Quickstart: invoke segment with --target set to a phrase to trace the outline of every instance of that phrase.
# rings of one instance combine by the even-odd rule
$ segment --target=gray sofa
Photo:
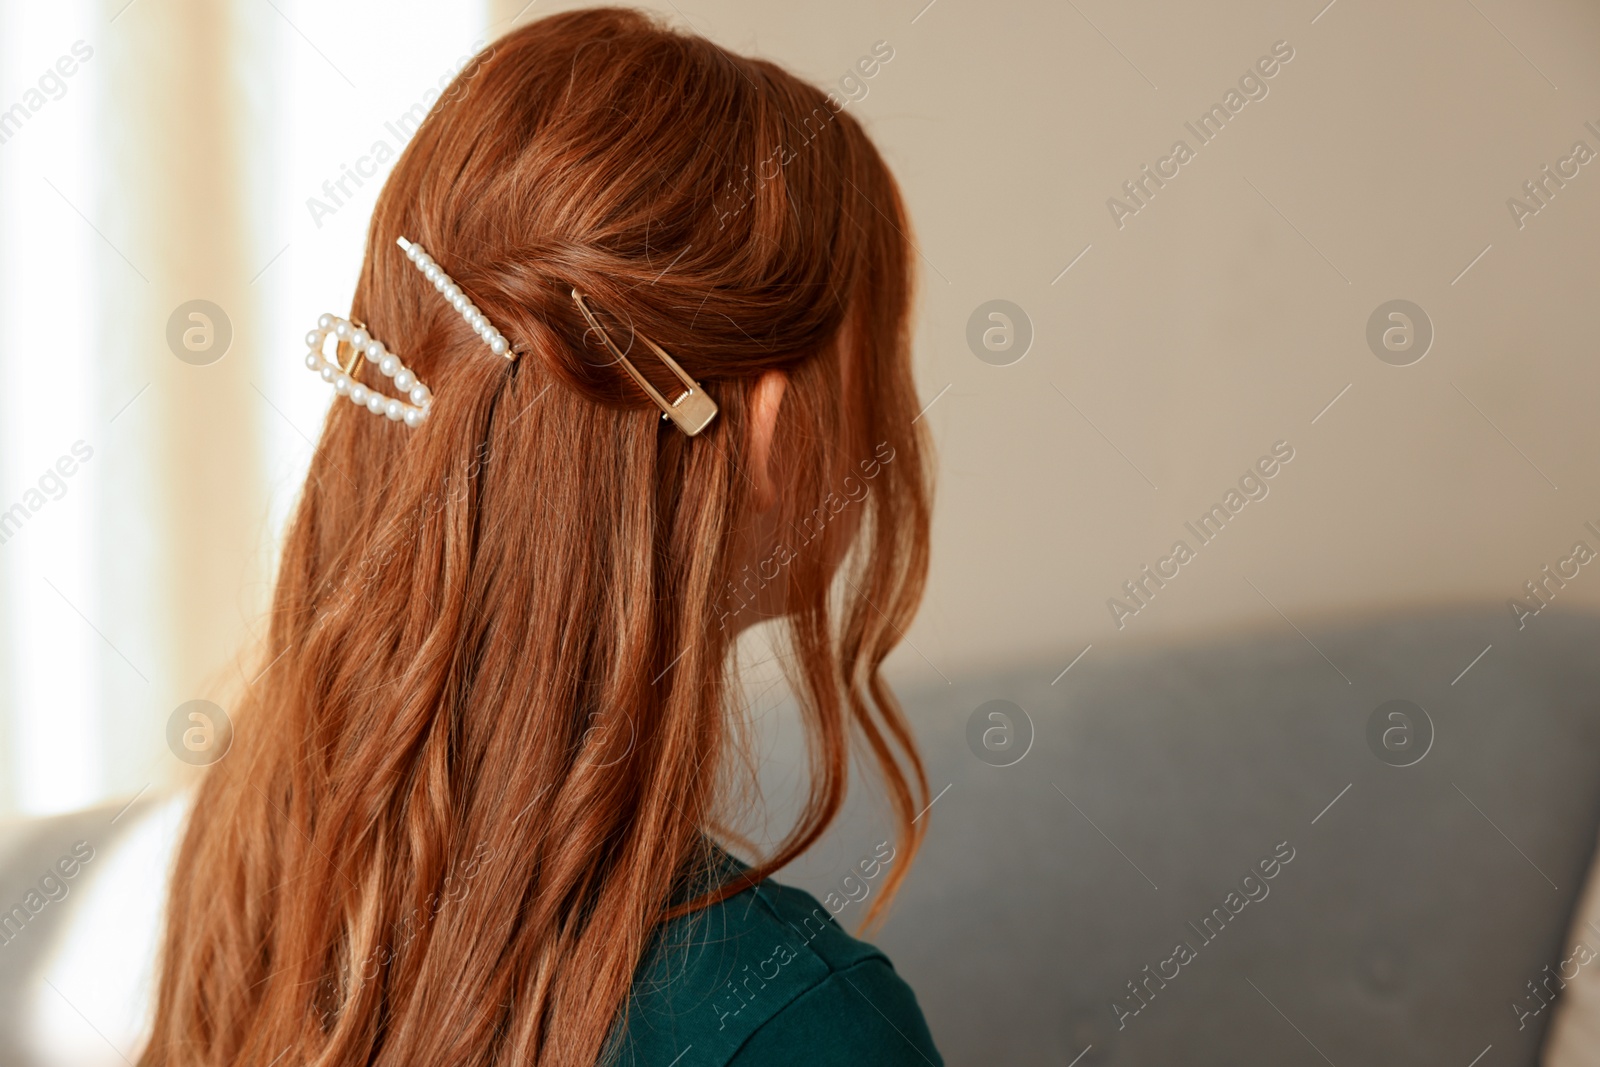
[[[1568,955],[1567,926],[1600,824],[1600,618],[1544,612],[1520,631],[1504,608],[1478,606],[1306,629],[1304,638],[1286,626],[1125,653],[1105,641],[1052,685],[1065,660],[901,691],[921,734],[935,801],[925,850],[889,921],[875,936],[914,987],[949,1064],[1418,1065],[1534,1065],[1550,1015],[1527,988]],[[83,867],[72,895],[48,906],[0,956],[0,1064],[35,1063],[15,1043],[49,952],[96,880],[116,878],[118,865],[97,860]],[[12,826],[0,839],[0,902],[14,899],[77,838],[114,850],[116,827],[140,827],[144,802],[112,826],[115,808]],[[871,884],[847,876],[883,835],[869,790],[857,790],[837,831],[787,877],[816,893],[871,894]],[[973,710],[995,698],[1016,702],[1032,721],[1031,747],[1012,765],[970,742]],[[1368,743],[1374,710],[1396,698],[1422,707],[1434,733],[1423,755],[1421,722],[1411,722],[1413,750]],[[791,735],[772,753],[775,766],[793,761]],[[848,926],[864,915],[864,900],[839,914]]]
[[[1534,1064],[1551,1010],[1520,1019],[1512,1004],[1537,1005],[1527,986],[1571,954],[1566,928],[1595,845],[1600,801],[1600,619],[1544,612],[1519,632],[1509,611],[1498,606],[1441,610],[1349,625],[1304,627],[1309,641],[1285,625],[1157,651],[1090,653],[1052,687],[1063,662],[904,693],[917,711],[933,789],[943,789],[915,875],[878,940],[916,990],[941,1048],[951,1064],[1167,1064],[1444,1065],[1493,1067]],[[1027,710],[1037,732],[1031,751],[1014,767],[992,767],[973,755],[965,739],[971,710],[993,698],[1009,698]],[[1431,751],[1409,767],[1378,759],[1366,740],[1373,710],[1395,697],[1421,705],[1436,729]],[[1289,841],[1295,856],[1209,943],[1194,929],[1278,843]],[[1136,1016],[1114,1010],[1149,965],[1159,978],[1180,939],[1197,951]],[[829,857],[841,870],[857,840]],[[1460,672],[1490,643],[1494,647],[1453,685]]]

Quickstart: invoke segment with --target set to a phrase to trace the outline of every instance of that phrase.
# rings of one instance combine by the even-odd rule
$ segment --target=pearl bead
[[[394,421],[403,421],[412,428],[426,421],[432,397],[427,388],[396,354],[392,353],[364,327],[356,325],[352,320],[325,313],[319,319],[319,326],[305,335],[309,350],[304,357],[305,365],[333,386],[337,396],[347,397],[354,403]],[[402,396],[392,397],[362,384],[322,351],[329,334],[378,365],[383,373],[395,379]],[[459,292],[446,274],[417,249],[407,253],[415,260],[427,261],[442,280],[439,286]],[[405,404],[407,396],[414,402],[415,406]]]
[[[508,341],[451,277],[418,243],[401,238],[399,242],[410,260],[493,353],[500,356],[514,356],[514,351]],[[414,389],[409,394],[421,405],[431,402],[431,395],[425,390],[419,394]],[[400,379],[400,389],[405,390],[405,382],[410,381],[419,389],[422,385],[412,373],[408,379]],[[425,405],[421,413],[426,416]]]

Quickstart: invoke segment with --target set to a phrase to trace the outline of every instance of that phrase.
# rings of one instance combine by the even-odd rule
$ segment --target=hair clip
[[[420,245],[401,236],[397,238],[397,243],[413,263],[462,316],[484,342],[496,354],[514,362],[516,355],[506,340],[464,293],[448,274],[426,252]]]
[[[318,327],[307,335],[308,352],[306,365],[335,387],[336,393],[373,412],[415,428],[426,420],[433,400],[428,387],[360,323],[326,313],[319,318]],[[401,236],[396,241],[416,267],[453,306],[494,353],[514,361],[517,355],[500,333],[420,245]],[[363,354],[409,398],[410,403],[387,395],[359,381],[360,358]],[[326,340],[331,334],[336,340],[334,358],[330,360],[325,353]],[[342,352],[347,348],[351,350],[348,360],[341,364]]]
[[[661,409],[663,418],[668,418],[688,436],[694,437],[713,421],[719,410],[717,405],[689,375],[659,345],[640,334],[634,334],[659,357],[683,384],[685,391],[670,402],[643,376],[617,347],[587,306],[580,291],[574,288],[570,294],[592,330],[598,333],[602,342],[635,381]]]
[[[390,352],[360,324],[338,316],[323,314],[318,321],[318,327],[308,333],[306,339],[309,349],[305,365],[334,386],[337,395],[344,396],[373,412],[415,428],[426,420],[433,400],[430,391],[396,355]],[[380,372],[393,379],[396,386],[411,403],[387,395],[359,381],[359,372],[363,354],[367,362],[376,363]],[[335,340],[334,360],[327,359],[324,344],[331,335]],[[351,350],[346,362],[341,366],[339,359],[345,349]]]

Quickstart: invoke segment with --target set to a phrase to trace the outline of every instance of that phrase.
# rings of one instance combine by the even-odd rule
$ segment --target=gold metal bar
[[[713,421],[718,412],[718,406],[669,354],[653,341],[639,334],[635,334],[658,356],[684,385],[685,391],[670,402],[647,380],[617,347],[607,332],[587,306],[582,294],[575,287],[570,294],[589,326],[599,334],[602,342],[635,381],[677,427],[689,436],[695,436]]]

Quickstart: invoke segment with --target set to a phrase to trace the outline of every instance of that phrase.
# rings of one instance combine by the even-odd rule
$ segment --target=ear
[[[771,508],[777,501],[777,488],[772,477],[771,450],[778,415],[788,383],[788,376],[783,371],[771,370],[762,374],[751,393],[750,452],[759,510],[765,511]]]

